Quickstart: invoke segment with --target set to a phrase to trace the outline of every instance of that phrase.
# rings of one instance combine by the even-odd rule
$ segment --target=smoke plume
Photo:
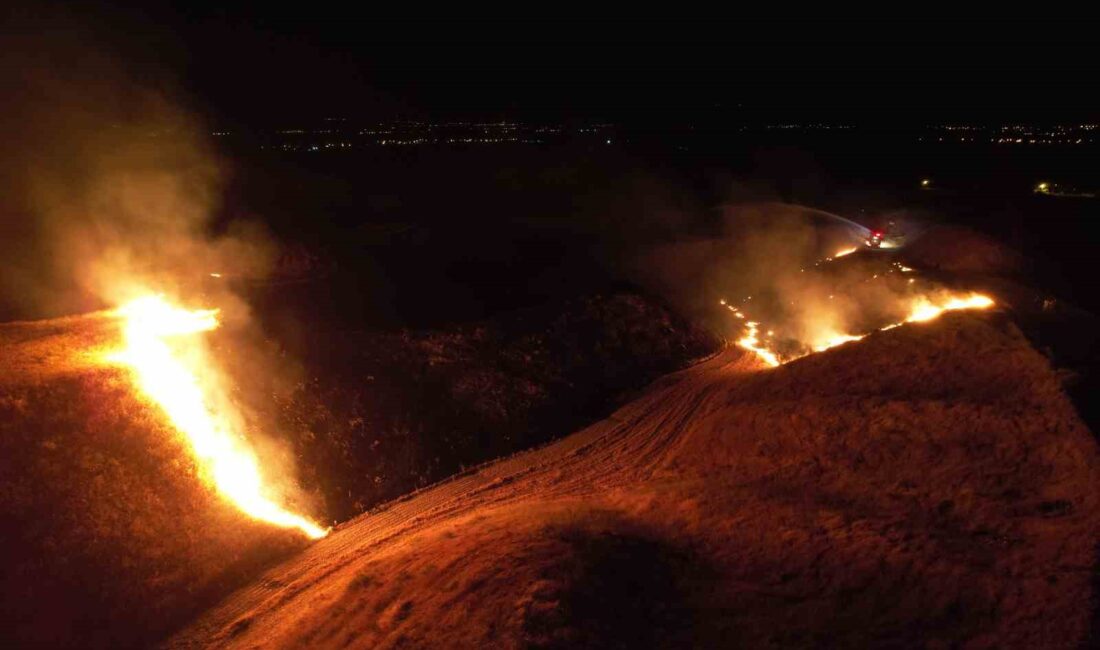
[[[3,85],[10,91],[2,113],[3,135],[8,146],[2,163],[3,219],[0,246],[5,268],[0,281],[0,309],[5,317],[29,318],[58,315],[118,304],[141,286],[179,293],[193,292],[202,278],[229,267],[255,275],[271,262],[271,246],[260,227],[233,225],[228,236],[212,237],[211,230],[219,216],[219,198],[229,170],[210,144],[208,130],[185,106],[169,79],[149,79],[151,65],[137,73],[99,46],[93,32],[66,27],[66,22],[39,21],[4,37]]]

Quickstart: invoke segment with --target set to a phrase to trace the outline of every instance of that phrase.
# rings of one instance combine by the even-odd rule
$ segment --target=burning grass
[[[102,364],[102,353],[119,342],[118,321],[104,313],[89,316],[0,326],[0,454],[0,518],[5,532],[0,547],[6,565],[0,583],[0,608],[6,616],[2,636],[13,643],[41,646],[125,647],[146,645],[176,627],[265,565],[303,546],[302,536],[257,523],[211,493],[200,480],[200,468],[165,417],[135,392],[129,372]]]
[[[0,325],[0,517],[8,533],[0,543],[9,564],[0,584],[0,605],[7,616],[4,639],[32,645],[145,646],[182,623],[275,560],[307,544],[299,531],[278,529],[249,517],[210,488],[208,468],[157,404],[135,389],[136,372],[120,363],[104,364],[104,356],[121,345],[125,323],[107,312],[59,320]],[[544,441],[596,416],[623,392],[712,350],[717,341],[684,323],[663,307],[634,294],[597,297],[450,331],[322,337],[321,360],[309,359],[313,378],[286,389],[270,376],[255,375],[222,333],[209,332],[211,349],[184,361],[201,361],[206,353],[216,353],[228,372],[222,379],[230,389],[240,380],[274,394],[275,411],[261,413],[263,426],[278,427],[298,461],[303,486],[323,503],[328,520],[341,519],[477,464]],[[165,346],[186,351],[195,333],[168,336]],[[211,315],[200,312],[182,320],[206,328]],[[146,350],[137,361],[145,363],[158,358]]]
[[[766,335],[767,340],[761,339],[759,322],[746,319],[744,336],[735,343],[741,347],[752,352],[766,364],[773,367],[809,354],[823,351],[847,343],[862,340],[867,334],[840,333],[828,326],[814,333],[809,341],[792,343],[795,350],[781,358],[773,347],[779,339],[774,336],[774,330],[769,330]],[[975,293],[960,293],[941,291],[937,294],[922,294],[907,300],[907,310],[901,320],[877,327],[878,331],[886,331],[907,323],[918,323],[933,320],[950,311],[987,309],[994,306],[994,301],[988,296]],[[723,304],[737,317],[744,319],[743,312],[722,300]],[[789,341],[787,347],[793,347]]]
[[[218,327],[217,310],[186,310],[170,303],[161,295],[147,295],[128,302],[116,312],[124,321],[124,348],[108,357],[133,369],[137,387],[162,410],[174,427],[183,435],[201,467],[203,477],[222,496],[251,517],[283,528],[296,528],[312,539],[323,537],[327,531],[272,500],[270,480],[262,476],[259,460],[238,428],[240,418],[224,395],[221,382],[210,375],[217,365],[190,336]],[[181,338],[188,340],[182,348],[175,340]]]
[[[774,367],[801,357],[862,339],[873,331],[886,331],[907,323],[928,322],[950,311],[990,309],[996,303],[987,295],[971,291],[953,289],[928,281],[900,262],[877,260],[849,265],[834,264],[839,259],[853,253],[855,249],[846,249],[814,263],[810,269],[803,268],[795,281],[784,276],[776,280],[776,286],[762,295],[747,296],[738,301],[719,299],[719,305],[735,318],[730,321],[737,333],[736,344],[753,353],[766,365]]]
[[[175,641],[182,645],[220,644],[232,647],[532,645],[539,647],[601,646],[616,638],[647,647],[673,646],[892,647],[912,644],[1075,647],[1086,639],[1100,502],[1093,487],[1100,474],[1100,455],[1095,441],[1073,411],[1049,365],[1002,314],[955,313],[925,325],[907,325],[765,372],[742,372],[738,350],[667,379],[608,419],[577,435],[590,442],[570,452],[548,448],[515,467],[508,480],[474,481],[466,492],[443,486],[395,506],[385,517],[365,518],[268,575],[265,581],[294,580],[294,589],[274,587],[244,593]]]

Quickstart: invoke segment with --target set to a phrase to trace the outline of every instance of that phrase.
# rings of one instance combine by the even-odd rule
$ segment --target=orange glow
[[[160,295],[150,295],[130,301],[115,312],[124,322],[124,349],[112,355],[112,359],[124,364],[133,370],[139,390],[161,408],[172,424],[185,438],[206,479],[216,491],[248,516],[285,528],[296,528],[312,539],[324,537],[328,531],[276,504],[267,494],[256,456],[239,431],[235,415],[213,405],[225,402],[216,398],[216,381],[206,380],[209,363],[203,356],[203,348],[195,335],[218,327],[217,310],[188,310],[172,305]]]
[[[990,297],[979,294],[972,293],[966,296],[958,297],[949,297],[937,303],[926,297],[920,297],[914,300],[911,306],[910,311],[904,322],[923,322],[937,318],[945,311],[965,309],[985,309],[994,305],[994,301]]]
[[[832,258],[839,258],[848,255],[857,251],[859,249],[856,247],[849,247],[840,250],[833,254]]]
[[[737,341],[737,345],[753,352],[762,360],[769,365],[774,367],[782,364],[775,353],[762,346],[758,336],[758,323],[751,321],[746,321],[746,333],[744,337]]]
[[[851,341],[861,340],[866,335],[854,335],[838,333],[833,332],[823,335],[815,342],[811,346],[816,353]]]
[[[744,337],[736,341],[737,345],[752,352],[769,365],[774,367],[813,352],[820,352],[846,343],[863,339],[868,335],[844,333],[822,322],[818,331],[801,342],[804,348],[813,351],[781,358],[772,346],[775,340],[761,341],[759,335],[759,322],[746,320]],[[907,314],[903,320],[880,327],[877,331],[885,331],[896,328],[906,323],[926,322],[937,318],[947,311],[970,309],[988,309],[996,303],[989,297],[978,293],[954,294],[944,292],[938,294],[924,295],[912,298],[906,306]],[[745,315],[739,309],[727,304],[723,299],[722,304],[739,319],[745,319]],[[774,330],[768,330],[768,338],[772,339]]]

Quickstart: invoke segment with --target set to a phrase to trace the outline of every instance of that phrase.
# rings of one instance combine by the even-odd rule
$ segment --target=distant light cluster
[[[823,130],[846,130],[856,128],[852,125],[820,123],[787,123],[785,124],[772,124],[763,126],[767,130],[808,130],[812,131]],[[744,131],[753,130],[753,127],[743,126],[740,130]]]
[[[507,143],[528,144],[540,144],[544,141],[536,139],[522,138],[429,138],[395,139],[390,138],[374,142],[359,143],[359,146],[406,146],[429,145],[488,144],[503,144]],[[261,145],[261,149],[273,149],[285,151],[298,151],[313,152],[329,150],[351,149],[357,145],[352,142],[327,142],[316,144],[296,144],[286,143],[275,145]]]
[[[277,130],[260,145],[260,149],[290,152],[323,152],[375,147],[401,147],[443,145],[451,146],[512,144],[531,145],[545,144],[553,139],[574,137],[605,145],[611,144],[614,126],[609,124],[592,124],[572,128],[559,125],[534,125],[504,121],[499,122],[461,121],[438,122],[408,121],[352,126],[331,123],[348,121],[342,118],[326,118],[324,125],[317,128],[282,128]],[[229,132],[215,132],[214,135],[227,135]]]
[[[732,137],[753,140],[774,132],[827,133],[832,137],[881,137],[886,133],[891,139],[932,144],[975,146],[1075,146],[1100,144],[1100,125],[1091,123],[1053,125],[1006,124],[1002,125],[934,124],[917,127],[895,126],[884,132],[882,127],[865,127],[849,124],[817,122],[789,122],[765,124],[732,123],[703,126],[688,124],[655,132],[643,128],[636,131],[608,123],[588,123],[580,125],[540,124],[506,121],[445,121],[435,122],[411,120],[365,124],[352,122],[345,118],[325,118],[313,128],[294,124],[240,141],[267,150],[289,152],[318,152],[387,147],[511,145],[542,145],[567,142],[598,146],[653,142],[675,145],[678,150],[687,151]],[[230,130],[216,130],[210,135],[221,138],[234,135]]]
[[[964,125],[937,125],[930,128],[935,135],[918,137],[919,141],[946,143],[963,143],[1009,145],[1076,145],[1095,144],[1097,140],[1096,131],[1098,124],[1086,124],[1043,126],[1014,124],[991,127]]]

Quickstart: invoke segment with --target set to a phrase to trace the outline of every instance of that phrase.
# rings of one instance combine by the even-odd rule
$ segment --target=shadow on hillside
[[[715,627],[722,620],[705,611],[718,582],[717,573],[704,559],[685,549],[669,544],[646,531],[609,513],[596,512],[548,532],[570,549],[553,568],[553,574],[536,584],[526,605],[523,628],[527,645],[533,648],[577,648],[694,647],[709,645],[720,638]]]

